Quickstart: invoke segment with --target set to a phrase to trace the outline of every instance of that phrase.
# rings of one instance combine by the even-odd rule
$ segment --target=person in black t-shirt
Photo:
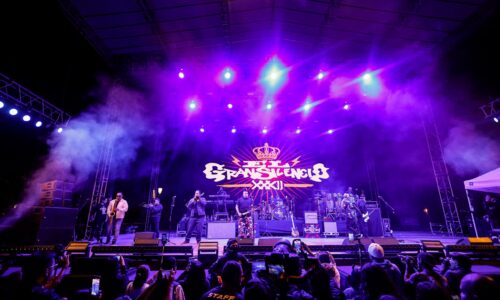
[[[238,238],[253,238],[254,236],[253,215],[252,217],[253,211],[253,202],[249,195],[248,191],[246,189],[243,193],[242,197],[238,199],[235,207],[238,217]]]
[[[241,283],[243,274],[241,265],[237,262],[233,261],[228,261],[224,266],[222,273],[221,279],[222,281],[221,286],[216,287],[212,289],[203,295],[202,300],[213,299],[236,300],[242,300],[243,298],[240,292],[241,288]]]

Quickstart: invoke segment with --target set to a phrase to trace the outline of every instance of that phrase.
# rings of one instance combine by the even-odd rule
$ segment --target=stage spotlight
[[[274,92],[282,86],[286,82],[287,78],[287,68],[276,58],[274,58],[265,65],[263,70],[261,74],[261,79],[265,87],[268,92]]]
[[[321,80],[325,78],[327,74],[326,73],[326,72],[321,71],[317,74],[316,78],[317,80]]]
[[[236,133],[236,129],[234,126],[231,130],[231,133],[234,133],[232,134]]]
[[[230,109],[234,108],[233,107],[233,104],[229,103],[228,105],[227,103],[227,108]]]
[[[499,123],[499,118],[498,117],[494,117],[493,119],[495,123]]]
[[[23,119],[23,121],[27,122],[31,120],[31,117],[28,115],[24,115],[22,119]]]
[[[9,110],[9,114],[13,116],[14,116],[18,114],[18,110],[14,108],[13,108]]]
[[[333,134],[334,130],[332,129],[330,129],[326,132],[329,134]]]
[[[202,127],[198,130],[202,133],[206,132],[205,131],[204,127]]]
[[[310,102],[307,102],[304,106],[303,108],[305,112],[308,112],[310,110],[312,106]]]
[[[230,81],[233,77],[233,71],[231,69],[227,68],[224,72],[224,76],[223,74],[225,80],[228,81]]]
[[[350,105],[346,103],[345,105],[344,103],[343,109],[345,110],[349,110],[350,109]]]
[[[178,77],[181,79],[184,79],[185,78],[185,74],[182,68],[178,73]]]
[[[57,130],[58,133],[62,133],[63,132],[63,128],[61,127],[60,126]]]
[[[40,127],[44,124],[40,121],[37,121],[35,124],[36,127]]]
[[[362,79],[364,84],[368,84],[372,83],[373,79],[373,75],[372,74],[367,72],[363,74]]]
[[[301,129],[299,128],[297,128],[295,132],[296,134],[300,134],[301,133]]]
[[[193,101],[190,101],[189,105],[189,109],[191,110],[195,110],[197,108],[197,104],[196,101],[192,100]]]
[[[4,104],[1,100],[0,103],[0,109],[4,107]]]
[[[263,128],[265,129],[262,129],[262,134],[267,134],[268,133],[268,129],[267,128]]]
[[[267,103],[266,105],[266,109],[269,110],[273,109],[272,108],[272,103]]]

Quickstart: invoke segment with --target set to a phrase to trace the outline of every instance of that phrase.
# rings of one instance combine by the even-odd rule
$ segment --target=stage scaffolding
[[[70,120],[71,116],[67,113],[21,85],[0,72],[0,95],[3,100],[14,103],[19,109],[23,109],[27,113],[35,113],[41,117],[46,121],[56,126],[66,126]]]
[[[448,234],[452,236],[463,234],[463,230],[455,200],[455,199],[443,153],[438,130],[430,103],[426,105],[421,117],[423,125],[427,144],[436,182],[441,203],[446,227]]]

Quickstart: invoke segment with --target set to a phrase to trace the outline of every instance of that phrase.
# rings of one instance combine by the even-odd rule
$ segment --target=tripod
[[[176,196],[174,195],[172,199],[172,202],[170,208],[169,222],[168,229],[166,235],[163,235],[162,233],[162,239],[163,247],[167,244],[175,245],[176,244],[170,241],[170,233],[172,229],[171,227],[172,225],[172,219],[173,209],[175,206],[175,202]],[[162,259],[163,261],[163,257],[162,255]]]

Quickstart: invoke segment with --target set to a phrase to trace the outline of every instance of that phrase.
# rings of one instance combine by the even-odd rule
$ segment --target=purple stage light
[[[14,108],[13,108],[9,110],[9,114],[13,116],[14,116],[18,114],[18,110]]]
[[[227,108],[230,109],[234,108],[233,107],[233,104],[229,103],[228,105],[227,103]]]
[[[37,121],[35,125],[36,127],[40,127],[44,124],[40,121]]]
[[[234,133],[232,134],[236,133],[236,128],[233,127],[231,130],[231,133]]]
[[[304,111],[307,112],[311,109],[312,105],[310,102],[307,102],[303,107]]]
[[[233,74],[231,70],[227,69],[226,69],[224,73],[224,77],[226,80],[230,80],[232,78]]]
[[[500,121],[498,117],[494,117],[493,119],[495,123],[499,123],[499,121]]]
[[[382,87],[381,86],[380,80],[379,80],[374,72],[366,72],[361,76],[360,81],[360,86],[362,94],[365,96],[373,98],[379,96]]]
[[[272,103],[267,103],[266,105],[266,109],[269,110],[273,109],[272,108]]]
[[[330,129],[326,132],[329,134],[333,134],[334,130],[332,129]]]
[[[301,133],[301,129],[299,128],[297,128],[295,132],[296,134],[300,134]]]
[[[345,110],[349,110],[350,109],[350,105],[346,103],[345,105],[344,103],[343,109]]]
[[[27,122],[31,120],[31,117],[28,115],[24,115],[22,119],[23,119],[23,121]]]
[[[372,83],[373,79],[373,74],[368,72],[363,74],[362,79],[364,84],[368,84]]]
[[[180,79],[184,79],[185,78],[185,74],[183,70],[182,69],[178,72],[178,76]]]
[[[4,107],[4,104],[1,100],[0,103],[0,109]]]
[[[286,82],[287,78],[287,71],[286,67],[282,64],[280,60],[276,58],[274,58],[266,64],[261,74],[261,79],[264,86],[268,92],[274,92],[282,86]]]
[[[63,128],[61,127],[60,126],[57,130],[58,133],[62,133],[63,132]]]
[[[202,127],[199,129],[200,133],[204,133],[205,131],[204,127]]]
[[[262,134],[267,134],[268,132],[269,131],[265,128],[263,129],[262,130]]]
[[[189,109],[191,110],[195,110],[197,108],[197,104],[196,101],[192,100],[193,101],[190,101],[189,105]]]
[[[326,72],[321,71],[317,74],[316,78],[317,80],[321,80],[325,78],[327,74],[326,73]]]

